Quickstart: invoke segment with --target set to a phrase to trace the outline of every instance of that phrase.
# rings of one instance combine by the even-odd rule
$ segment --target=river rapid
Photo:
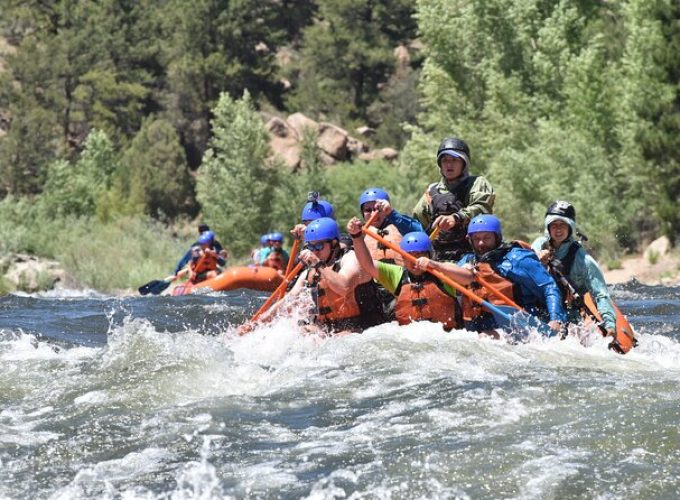
[[[241,338],[234,328],[252,314],[265,296],[254,291],[183,297],[112,297],[78,291],[0,298],[0,499],[52,499],[375,498],[678,498],[680,494],[680,287],[652,287],[633,282],[613,288],[614,297],[637,331],[641,345],[623,357],[608,350],[605,339],[592,335],[584,345],[574,336],[563,341],[537,338],[515,346],[503,340],[481,339],[469,331],[445,332],[435,324],[382,325],[358,334],[324,339],[298,333],[296,318],[282,318]]]

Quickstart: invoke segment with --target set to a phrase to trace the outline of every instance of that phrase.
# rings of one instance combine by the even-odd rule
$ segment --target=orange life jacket
[[[197,276],[206,272],[216,270],[218,266],[218,258],[217,253],[213,250],[207,249],[209,250],[203,250],[199,258],[195,262],[191,261],[191,269],[192,275]]]
[[[438,282],[427,279],[422,282],[416,282],[408,281],[402,285],[397,298],[395,311],[396,317],[400,325],[405,325],[415,321],[427,320],[443,324],[447,332],[460,325],[457,320],[459,307],[457,300],[441,289]]]
[[[496,273],[492,266],[486,262],[482,262],[475,265],[475,274],[479,276],[499,291],[503,295],[516,302],[515,286],[512,282]],[[482,314],[489,311],[479,303],[463,296],[463,317],[465,321],[470,321]],[[504,305],[505,303],[493,293],[476,281],[472,281],[468,286],[471,291],[481,298],[495,305]]]
[[[331,324],[338,321],[358,317],[360,313],[359,305],[356,301],[353,290],[347,295],[341,295],[335,292],[328,284],[325,278],[315,275],[319,272],[314,270],[314,276],[308,275],[308,282],[314,287],[313,296],[317,307],[316,314],[316,321],[323,324]]]
[[[370,236],[366,235],[364,240],[372,258],[375,260],[399,265],[403,265],[403,258],[399,254],[388,248]],[[381,229],[379,229],[372,226],[367,229],[370,231],[376,233],[384,238],[398,247],[403,237],[395,225],[391,224]]]

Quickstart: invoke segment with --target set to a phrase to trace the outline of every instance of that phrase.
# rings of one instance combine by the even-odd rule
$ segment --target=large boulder
[[[287,121],[277,117],[273,117],[264,125],[270,136],[270,147],[274,156],[280,158],[289,167],[293,169],[299,168],[301,160],[301,156],[300,137],[297,132]]]
[[[392,148],[380,148],[382,149],[373,150],[360,154],[358,157],[360,160],[369,161],[381,159],[382,160],[391,161],[395,161],[398,157],[398,151]]]
[[[277,117],[273,117],[265,124],[265,128],[270,135],[281,138],[293,138],[297,140],[297,134],[295,130],[284,120]]]
[[[296,132],[299,138],[302,139],[304,135],[305,130],[308,129],[314,132],[318,132],[319,128],[319,123],[309,118],[303,114],[299,112],[289,115],[286,121]]]
[[[665,236],[662,236],[653,241],[645,250],[643,256],[647,261],[651,261],[668,254],[671,248],[671,244],[669,238]]]
[[[301,144],[293,137],[285,137],[285,138],[274,136],[270,138],[270,145],[273,155],[279,157],[290,168],[295,170],[300,167],[301,159]]]
[[[353,157],[357,157],[361,154],[367,152],[369,149],[367,145],[361,141],[353,137],[348,136],[347,145],[347,149],[349,154]]]
[[[325,122],[319,123],[319,133],[317,141],[317,145],[320,149],[336,159],[342,161],[348,159],[348,151],[347,147],[348,141],[348,133],[344,130],[332,124]]]

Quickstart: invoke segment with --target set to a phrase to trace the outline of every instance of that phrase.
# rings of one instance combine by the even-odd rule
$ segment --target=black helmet
[[[453,156],[462,157],[466,164],[466,166],[470,159],[470,151],[468,145],[461,139],[450,137],[443,140],[439,146],[437,153],[437,163],[439,164],[442,156],[445,154],[449,154]]]
[[[545,215],[555,215],[565,217],[575,221],[576,218],[575,209],[571,203],[564,201],[556,201],[549,206]]]

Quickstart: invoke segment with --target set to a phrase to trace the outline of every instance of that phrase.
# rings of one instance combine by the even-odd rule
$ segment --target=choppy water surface
[[[211,296],[114,298],[82,293],[0,298],[0,498],[175,498],[678,498],[680,484],[680,289],[631,284],[615,289],[614,296],[638,331],[641,346],[624,357],[607,350],[605,339],[597,338],[586,348],[577,339],[536,341],[521,345],[483,339],[464,331],[445,333],[432,324],[378,326],[361,334],[325,339],[298,335],[293,318],[280,320],[245,337],[236,337],[233,327],[251,314],[263,297],[250,292]]]

